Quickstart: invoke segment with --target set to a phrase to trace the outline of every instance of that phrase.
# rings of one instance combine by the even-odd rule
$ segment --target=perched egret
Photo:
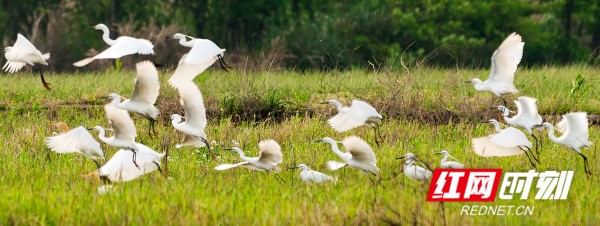
[[[367,125],[373,127],[375,131],[376,137],[375,141],[379,145],[377,138],[382,138],[378,130],[378,123],[383,119],[382,115],[378,113],[376,109],[366,102],[359,100],[353,100],[350,107],[343,106],[339,101],[335,100],[331,100],[326,102],[322,102],[322,104],[331,104],[335,106],[338,112],[335,116],[328,120],[329,125],[338,132],[345,132],[352,129],[360,126]]]
[[[114,40],[109,37],[109,30],[107,26],[103,24],[99,24],[95,26],[94,25],[93,29],[102,30],[103,33],[102,38],[110,47],[97,55],[96,56],[87,58],[74,63],[73,65],[77,67],[82,67],[92,62],[97,59],[115,59],[120,58],[124,56],[133,54],[150,55],[154,55],[153,45],[151,42],[145,39],[129,37],[130,36],[121,36]]]
[[[216,60],[219,60],[220,66],[226,71],[229,66],[225,62],[223,59],[223,55],[226,50],[219,47],[212,41],[208,39],[195,38],[190,36],[179,33],[177,33],[171,37],[167,37],[167,39],[178,39],[180,44],[183,46],[191,48],[190,51],[181,58],[180,64],[202,65],[205,69],[212,65]],[[189,42],[186,38],[190,38]]]
[[[234,164],[222,164],[216,167],[215,166],[215,170],[224,170],[236,167],[242,167],[254,170],[272,172],[279,172],[281,168],[277,165],[282,162],[283,158],[280,145],[274,140],[268,139],[270,140],[264,140],[258,143],[260,152],[258,157],[247,157],[240,148],[236,147],[227,149],[238,153],[243,162],[238,163]]]
[[[134,124],[127,111],[116,107],[110,103],[103,106],[109,123],[114,131],[114,137],[106,137],[104,128],[100,126],[96,126],[88,130],[95,130],[99,132],[98,137],[102,141],[107,144],[114,147],[121,148],[129,150],[133,152],[133,161],[134,165],[138,165],[136,161],[137,147],[135,140],[137,133]]]
[[[43,73],[40,67],[36,67],[35,64],[48,65],[47,61],[51,55],[48,53],[42,54],[30,41],[20,34],[17,34],[17,39],[14,45],[5,48],[5,57],[7,61],[2,69],[9,73],[13,73],[18,71],[22,68],[27,64],[28,64],[38,69],[41,79],[43,85],[47,90],[51,90],[50,84],[46,82],[44,78]]]
[[[114,154],[111,159],[106,162],[100,169],[99,172],[92,173],[94,176],[97,175],[103,178],[106,178],[112,182],[125,182],[133,180],[141,176],[157,169],[162,172],[160,167],[161,161],[165,154],[163,153],[159,153],[144,145],[137,142],[137,150],[138,150],[136,159],[137,165],[133,163],[132,155],[128,153],[130,150],[121,149]]]
[[[98,168],[102,167],[98,161],[105,158],[103,151],[100,146],[100,143],[95,140],[85,127],[79,126],[64,133],[54,136],[46,138],[46,144],[48,148],[55,152],[60,153],[76,153],[84,155],[88,157],[93,160]],[[61,125],[59,122],[58,126],[67,125],[63,123]]]
[[[344,163],[333,161],[328,161],[327,163],[328,167],[332,170],[336,170],[343,167],[347,166],[347,165],[361,170],[368,173],[378,176],[380,171],[376,164],[377,160],[375,155],[372,149],[367,142],[356,136],[347,137],[341,142],[347,152],[342,152],[338,147],[338,142],[332,139],[333,138],[326,137],[321,140],[317,140],[316,142],[322,142],[330,144],[333,151],[336,154],[344,161]]]
[[[461,163],[453,161],[447,161],[448,157],[449,157],[458,161],[457,159],[450,155],[448,151],[447,150],[443,150],[440,152],[435,154],[442,154],[443,156],[443,157],[440,163],[440,168],[455,169],[461,169],[465,167],[461,164]]]
[[[304,164],[301,164],[292,168],[298,168],[302,169],[302,170],[300,174],[301,179],[306,183],[314,183],[318,184],[327,182],[331,181],[332,182],[336,182],[336,178],[327,175],[317,171],[311,170],[308,166]]]
[[[498,110],[502,112],[504,120],[509,124],[513,126],[524,128],[527,133],[533,137],[536,143],[536,149],[537,151],[538,141],[537,137],[533,134],[533,129],[540,126],[543,122],[543,118],[538,114],[537,105],[536,106],[537,99],[530,97],[522,96],[514,101],[517,107],[518,111],[516,115],[512,117],[508,117],[508,113],[511,112],[507,107],[502,105],[498,106]]]
[[[414,164],[415,161],[419,161],[417,157],[412,153],[408,153],[403,156],[397,159],[406,159],[403,169],[404,174],[408,177],[412,179],[420,181],[425,182],[429,181],[432,175],[432,171],[423,167]]]
[[[478,91],[486,91],[491,92],[502,100],[504,105],[506,106],[506,100],[501,96],[505,94],[513,94],[518,92],[513,83],[515,73],[523,55],[523,50],[524,44],[520,35],[512,33],[505,39],[493,54],[491,60],[491,71],[488,79],[482,82],[479,78],[476,78],[466,82],[469,83],[474,83],[475,89]]]
[[[186,136],[184,142],[176,145],[176,148],[192,145],[198,147],[202,147],[206,146],[210,153],[212,158],[216,160],[217,156],[210,147],[207,137],[204,131],[207,125],[206,111],[201,93],[197,86],[191,82],[182,84],[177,88],[180,96],[180,103],[184,110],[185,118],[178,114],[171,115],[172,125],[176,130],[183,132]],[[185,121],[181,120],[185,119]]]
[[[502,130],[500,124],[497,120],[493,119],[487,122],[494,125],[496,133],[485,137],[473,138],[472,141],[473,146],[472,149],[478,155],[486,157],[499,156],[507,156],[518,155],[524,153],[526,154],[530,163],[535,167],[535,165],[531,159],[527,151],[531,151],[532,143],[527,138],[525,134],[519,130],[513,127],[509,127]],[[539,162],[532,153],[531,154],[534,159]]]
[[[589,132],[587,116],[587,112],[577,112],[573,113],[569,113],[562,116],[562,119],[557,125],[559,131],[562,131],[562,136],[556,137],[554,133],[554,128],[551,123],[546,122],[542,124],[545,128],[548,128],[548,136],[553,142],[564,146],[573,150],[583,158],[584,162],[584,169],[586,173],[590,176],[591,172],[588,168],[588,160],[586,156],[582,153],[581,148],[585,147],[589,148],[593,143],[589,139]]]
[[[121,102],[121,96],[115,93],[110,94],[104,98],[110,98],[113,105],[124,110],[142,115],[149,120],[149,134],[153,133],[156,134],[155,128],[154,126],[160,111],[154,106],[159,94],[160,85],[158,79],[158,73],[154,64],[149,61],[144,61],[136,64],[137,74],[135,81],[135,87],[131,99],[126,99]]]

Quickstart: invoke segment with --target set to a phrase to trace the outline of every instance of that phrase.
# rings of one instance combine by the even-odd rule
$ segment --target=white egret
[[[306,183],[314,183],[318,184],[327,182],[331,181],[332,182],[336,182],[336,178],[327,175],[317,171],[311,170],[308,166],[304,164],[301,164],[292,168],[298,168],[302,169],[301,173],[300,174],[301,179]]]
[[[379,144],[377,139],[382,137],[381,136],[378,131],[378,123],[383,119],[382,115],[378,113],[376,109],[366,102],[359,100],[354,99],[350,107],[343,106],[339,101],[335,100],[331,100],[326,102],[322,102],[322,104],[331,104],[335,106],[338,112],[335,116],[328,120],[329,125],[337,132],[345,132],[354,128],[366,125],[373,127],[375,131],[376,143]]]
[[[171,115],[172,125],[176,130],[183,132],[186,136],[184,142],[176,145],[176,148],[180,148],[184,146],[192,145],[198,147],[202,147],[206,146],[210,153],[212,158],[216,160],[218,158],[211,148],[204,130],[207,125],[206,111],[201,92],[195,84],[191,82],[183,83],[177,88],[180,96],[180,103],[184,110],[184,117],[178,114]],[[185,121],[181,120],[185,118]]]
[[[88,157],[93,160],[98,168],[102,167],[101,166],[98,160],[103,160],[105,157],[103,152],[100,146],[100,143],[95,140],[85,127],[81,126],[75,128],[61,134],[46,138],[46,144],[48,148],[55,152],[60,153],[76,153],[84,155]],[[63,127],[63,129],[68,129],[64,123],[58,123],[57,126]]]
[[[523,55],[524,42],[522,42],[521,36],[513,32],[506,38],[494,52],[491,58],[491,71],[488,79],[483,82],[478,77],[467,82],[468,83],[474,83],[474,86],[477,91],[486,91],[491,92],[502,100],[505,106],[506,102],[502,95],[507,94],[513,94],[518,92],[513,83],[514,79],[514,75],[521,60]]]
[[[120,58],[124,56],[133,54],[150,55],[154,55],[153,44],[148,40],[139,38],[135,38],[127,36],[121,36],[114,40],[109,37],[110,32],[107,26],[103,24],[99,24],[95,26],[94,25],[93,29],[102,30],[103,33],[102,38],[110,47],[97,55],[96,56],[87,58],[74,63],[73,65],[77,67],[82,67],[92,62],[97,59],[115,59]]]
[[[204,69],[208,68],[211,65],[217,60],[219,60],[221,67],[226,71],[228,66],[223,59],[223,55],[226,50],[219,47],[212,41],[208,39],[195,38],[190,36],[179,33],[177,33],[171,37],[167,37],[167,39],[178,39],[180,44],[183,46],[191,48],[189,52],[182,57],[179,64],[203,65]],[[186,38],[190,38],[189,42]]]
[[[332,139],[333,138],[326,137],[321,140],[317,140],[316,142],[322,142],[330,144],[333,151],[336,154],[344,161],[344,163],[333,161],[328,161],[327,163],[328,167],[332,170],[336,170],[343,167],[347,166],[347,165],[361,170],[367,173],[371,173],[374,175],[378,176],[380,171],[376,164],[377,160],[375,155],[372,149],[369,144],[360,138],[356,136],[347,137],[341,142],[347,152],[342,152],[338,147],[338,142]]]
[[[121,149],[115,153],[109,161],[100,168],[99,173],[101,177],[105,177],[114,182],[125,182],[133,180],[140,176],[158,169],[161,173],[162,171],[160,167],[161,161],[165,154],[163,153],[159,153],[144,145],[137,142],[137,153],[135,161],[137,165],[133,163],[132,155],[128,153],[130,151],[123,149]]]
[[[540,126],[543,122],[543,118],[539,115],[536,103],[537,99],[530,97],[524,96],[520,96],[514,101],[517,107],[518,111],[516,115],[512,117],[508,117],[508,113],[511,112],[507,107],[502,105],[497,107],[498,110],[502,112],[504,120],[509,124],[513,126],[524,128],[527,133],[533,137],[536,143],[536,149],[537,151],[538,141],[537,137],[533,134],[533,129]]]
[[[133,164],[138,165],[136,161],[137,147],[135,140],[137,133],[133,122],[126,110],[120,109],[110,103],[103,106],[109,123],[114,131],[114,137],[106,137],[104,128],[100,126],[95,126],[89,130],[95,130],[99,132],[98,137],[100,140],[109,145],[114,147],[121,148],[129,150],[133,152]]]
[[[28,64],[39,70],[40,75],[43,85],[47,90],[51,90],[50,84],[45,81],[41,68],[35,66],[35,64],[48,65],[47,61],[51,55],[48,53],[42,54],[32,43],[21,34],[17,34],[17,39],[14,45],[5,48],[5,57],[7,61],[2,69],[9,73],[13,73],[18,71],[22,68],[27,64]]]
[[[440,163],[440,168],[453,169],[461,169],[465,167],[461,164],[461,163],[453,161],[449,161],[447,160],[449,157],[454,159],[458,161],[457,159],[450,155],[448,151],[447,150],[443,150],[440,152],[435,154],[442,154],[443,156],[443,157]]]
[[[156,68],[152,62],[148,61],[144,61],[136,64],[137,74],[135,81],[135,87],[131,99],[126,99],[121,102],[121,96],[115,93],[109,94],[106,98],[110,98],[113,105],[121,109],[127,110],[129,112],[136,113],[141,115],[148,119],[149,123],[149,134],[153,133],[156,134],[155,128],[154,126],[160,111],[154,106],[159,94],[160,85],[158,79],[158,73]]]
[[[432,171],[423,167],[414,164],[415,161],[419,161],[417,157],[412,153],[408,153],[403,156],[396,159],[406,159],[406,160],[403,167],[403,171],[406,176],[412,179],[417,180],[423,182],[428,182],[430,179],[432,175]]]
[[[237,152],[239,156],[243,161],[239,163],[233,164],[222,164],[216,167],[215,166],[215,170],[224,170],[236,167],[242,167],[254,170],[272,172],[279,172],[281,168],[277,165],[282,162],[283,158],[280,145],[274,140],[270,139],[268,140],[264,140],[258,143],[260,152],[258,157],[247,157],[240,148],[237,147],[225,149]]]
[[[508,127],[504,129],[501,129],[500,124],[497,120],[493,119],[487,122],[494,125],[496,133],[491,135],[472,139],[472,150],[477,154],[484,157],[501,156],[507,156],[518,155],[524,153],[526,154],[530,163],[535,167],[535,165],[531,159],[527,151],[531,151],[532,143],[527,138],[525,134],[519,130],[513,127]],[[531,153],[534,159],[539,162],[539,160]]]
[[[588,160],[586,156],[582,153],[581,148],[589,148],[593,143],[589,139],[589,132],[587,116],[587,112],[577,112],[573,113],[569,113],[562,116],[562,119],[557,125],[559,131],[562,131],[562,136],[556,137],[554,133],[554,128],[551,123],[546,122],[542,124],[545,128],[548,128],[548,136],[553,142],[564,146],[573,150],[583,158],[584,162],[584,170],[588,175],[592,173],[588,168]]]

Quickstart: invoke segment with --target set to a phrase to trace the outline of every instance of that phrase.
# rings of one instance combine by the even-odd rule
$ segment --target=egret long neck
[[[343,106],[340,102],[333,100],[335,101],[331,101],[331,104],[335,106],[338,111],[338,112],[342,112],[344,110]]]
[[[183,46],[192,48],[190,47],[193,47],[193,45],[195,41],[195,39],[191,39],[190,41],[186,41],[186,40],[187,39],[183,38],[179,40],[179,43]]]
[[[116,42],[115,40],[111,39],[109,35],[110,33],[109,29],[106,27],[102,27],[101,29],[103,33],[102,37],[105,42],[110,46],[114,45]]]
[[[443,164],[447,161],[448,157],[448,155],[446,154],[444,154],[442,160],[441,159],[441,164]]]
[[[105,130],[103,128],[99,128],[98,130],[99,134],[98,133],[98,138],[104,142],[104,143],[109,144],[111,143],[111,139],[106,137],[105,134]]]
[[[337,143],[333,142],[330,143],[330,144],[333,152],[340,157],[345,160],[345,153],[342,152],[338,147]]]
[[[242,153],[244,152],[238,149],[235,149],[235,150],[239,155],[240,158],[245,161],[249,162],[250,160],[250,158],[246,157],[244,153]]]
[[[496,121],[493,121],[492,123],[494,126],[495,127],[495,131],[498,133],[502,131],[501,126],[500,128],[500,123]]]
[[[560,143],[560,138],[556,137],[554,131],[554,127],[551,125],[547,127],[548,129],[548,135],[549,139],[556,143]]]

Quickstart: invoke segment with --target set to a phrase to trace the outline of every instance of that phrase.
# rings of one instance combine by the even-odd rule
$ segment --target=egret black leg
[[[276,180],[283,184],[287,184],[286,183],[283,179],[278,176],[278,174],[274,173],[274,176]]]
[[[586,156],[581,153],[577,152],[583,159],[584,161],[584,170],[587,176],[588,174],[588,176],[591,175],[591,171],[588,168],[588,160]]]
[[[375,134],[375,141],[377,146],[379,147],[379,138],[383,143],[383,137],[382,139],[381,133],[379,127],[379,126],[380,125],[376,124],[371,126],[373,127]]]
[[[503,104],[503,106],[508,107],[507,104],[506,100],[501,96],[497,96],[502,100]]]
[[[535,141],[535,142],[536,153],[539,159],[540,154],[538,146],[539,146],[538,143],[539,142],[537,138],[534,134],[532,130],[532,132],[531,135]]]
[[[217,55],[220,65],[222,68],[223,69],[227,72],[228,72],[228,69],[232,67],[228,65],[224,60],[221,54],[220,54],[218,55]]]
[[[133,154],[133,162],[135,166],[139,169],[140,169],[139,165],[137,164],[136,159],[137,152],[135,150],[131,149],[129,150],[132,150]]]
[[[521,151],[522,149],[525,153],[530,163],[533,167],[537,169],[536,165],[535,165],[531,159],[531,158],[526,150],[527,149],[521,148]],[[528,147],[527,150],[530,150]]]
[[[155,119],[148,117],[149,124],[149,128],[148,133],[150,137],[151,138],[152,138],[157,134],[155,129],[155,125],[156,121]]]
[[[207,142],[209,141],[203,138],[204,137],[199,137],[201,140],[206,146],[209,151],[210,154],[212,159],[214,160],[218,160],[216,159],[218,158],[210,146],[209,142]]]
[[[40,74],[41,80],[43,85],[47,90],[51,91],[51,89],[50,84],[45,81],[41,67],[36,67],[38,70]]]
[[[155,162],[153,162],[157,167],[157,168],[161,174],[163,172],[161,168],[159,163]]]
[[[98,170],[100,170],[101,166],[99,162],[95,159],[92,160],[94,161],[96,165]]]

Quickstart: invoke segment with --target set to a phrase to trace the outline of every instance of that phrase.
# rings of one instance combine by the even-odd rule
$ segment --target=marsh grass
[[[492,126],[478,122],[495,115],[486,107],[498,102],[489,94],[475,92],[472,87],[462,82],[476,75],[486,78],[486,71],[423,69],[412,72],[410,78],[401,73],[386,72],[368,73],[358,71],[329,73],[262,72],[248,73],[210,71],[195,80],[203,92],[209,115],[209,124],[206,131],[222,161],[230,163],[240,161],[236,154],[222,150],[237,141],[247,155],[257,155],[257,141],[271,138],[280,142],[284,155],[283,170],[279,175],[286,183],[278,182],[272,175],[240,169],[218,172],[211,169],[222,162],[211,161],[206,150],[193,148],[174,149],[174,145],[182,139],[166,119],[171,112],[181,111],[177,103],[177,92],[165,85],[169,75],[161,72],[161,95],[158,100],[162,119],[157,127],[159,138],[151,139],[146,132],[148,125],[143,117],[132,116],[138,128],[139,141],[159,151],[170,140],[167,179],[157,171],[128,183],[117,184],[114,190],[105,195],[97,195],[98,184],[80,176],[94,170],[94,164],[81,156],[50,153],[43,140],[58,130],[49,126],[51,121],[63,121],[74,127],[78,125],[107,125],[99,97],[114,91],[128,97],[131,93],[134,73],[111,71],[95,74],[49,75],[48,80],[55,90],[49,93],[42,88],[38,78],[27,74],[0,76],[3,86],[0,95],[4,122],[0,130],[0,191],[0,224],[81,225],[122,224],[182,225],[249,224],[255,225],[392,224],[443,225],[439,203],[425,203],[427,187],[408,179],[400,173],[402,163],[394,158],[411,151],[432,166],[438,166],[439,158],[433,153],[446,149],[468,167],[498,167],[508,171],[526,171],[531,167],[524,156],[497,158],[482,158],[470,152],[470,139],[492,133]],[[582,159],[569,150],[553,144],[544,136],[541,165],[538,170],[576,170],[568,199],[559,201],[525,200],[498,200],[492,205],[535,205],[534,216],[460,216],[462,205],[475,203],[445,203],[445,218],[449,225],[479,225],[483,223],[525,225],[554,225],[566,222],[581,225],[592,225],[600,221],[600,195],[598,160],[596,146],[584,151],[595,175],[588,179],[583,173]],[[519,71],[515,81],[522,94],[538,98],[541,112],[546,115],[558,115],[569,111],[582,110],[595,114],[599,113],[597,69],[576,66],[560,68],[539,68]],[[363,127],[340,135],[329,128],[325,120],[334,113],[330,106],[317,104],[325,100],[339,98],[348,103],[357,96],[376,104],[386,118],[381,127],[384,143],[376,148],[372,129]],[[338,159],[326,144],[312,142],[327,136],[338,140],[357,134],[375,147],[382,178],[379,184],[373,184],[363,172],[348,168],[333,172],[326,169],[325,161]],[[303,162],[314,169],[338,177],[338,184],[306,185],[300,182],[299,171],[286,169]],[[578,94],[581,101],[574,100],[568,94],[578,73],[584,76],[589,89]],[[597,141],[599,136],[597,126],[591,126],[590,141]],[[103,144],[106,155],[110,157],[117,150]]]

